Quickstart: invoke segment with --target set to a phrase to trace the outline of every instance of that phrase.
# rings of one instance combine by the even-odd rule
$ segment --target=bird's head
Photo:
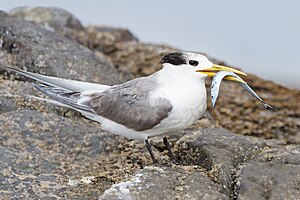
[[[207,57],[199,53],[191,52],[175,52],[167,54],[161,58],[161,63],[163,66],[167,66],[167,65],[173,68],[173,67],[181,71],[185,71],[196,72],[199,77],[204,78],[208,77],[212,77],[219,71],[228,71],[233,72],[237,74],[247,76],[245,73],[239,70],[232,68],[219,65],[213,63],[207,59]],[[240,82],[242,81],[238,79],[233,77],[226,77],[225,79],[231,80],[234,81]]]

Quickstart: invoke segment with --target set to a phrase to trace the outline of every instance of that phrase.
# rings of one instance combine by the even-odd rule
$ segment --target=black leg
[[[166,137],[163,137],[163,142],[167,149],[170,157],[173,161],[178,162],[178,160],[172,150],[168,141]]]
[[[146,147],[150,154],[154,165],[156,163],[159,161],[156,160],[151,148],[151,144],[149,142],[147,138],[145,141],[145,143]]]

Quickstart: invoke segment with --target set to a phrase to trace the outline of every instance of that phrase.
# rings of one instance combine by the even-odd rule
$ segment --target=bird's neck
[[[205,77],[201,76],[202,75],[192,70],[190,70],[190,71],[183,68],[171,66],[166,65],[166,66],[155,74],[158,78],[158,79],[162,81],[161,83],[165,83],[169,85],[175,85],[180,84],[187,85],[187,86],[192,84],[193,85],[197,84],[198,85],[204,85]]]

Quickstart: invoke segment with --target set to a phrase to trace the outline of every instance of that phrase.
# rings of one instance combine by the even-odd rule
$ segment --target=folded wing
[[[170,101],[164,98],[151,98],[151,92],[155,90],[157,86],[157,82],[153,76],[135,79],[120,85],[114,86],[108,86],[104,85],[51,77],[25,71],[6,66],[1,68],[9,69],[28,77],[43,83],[44,84],[34,84],[34,86],[52,99],[52,100],[37,98],[57,105],[71,108],[80,112],[91,119],[95,119],[96,115],[123,125],[131,129],[138,131],[144,131],[150,129],[160,123],[159,122],[167,117],[172,108]]]

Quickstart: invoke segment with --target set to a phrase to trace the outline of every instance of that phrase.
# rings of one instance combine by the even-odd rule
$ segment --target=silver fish
[[[219,92],[219,90],[222,79],[227,76],[233,77],[239,80],[241,81],[239,82],[241,86],[256,98],[264,104],[265,108],[268,108],[273,109],[273,107],[268,104],[261,99],[252,89],[243,79],[234,73],[232,72],[225,71],[221,71],[217,73],[216,74],[213,78],[211,86],[211,93],[212,101],[212,105],[214,108]]]

